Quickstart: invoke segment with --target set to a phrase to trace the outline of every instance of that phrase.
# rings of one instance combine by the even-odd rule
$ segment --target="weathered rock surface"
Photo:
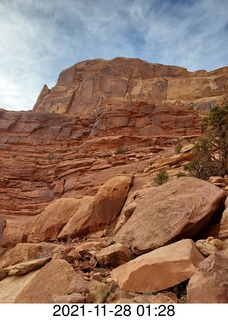
[[[222,253],[217,252],[212,254],[206,259],[201,263],[199,264],[197,272],[192,276],[187,287],[187,302],[192,303],[228,303],[228,256]]]
[[[143,292],[151,293],[160,291],[169,288],[190,278],[197,269],[198,264],[204,260],[204,258],[200,253],[191,239],[184,239],[173,244],[160,248],[136,258],[123,265],[118,267],[111,272],[111,276],[119,285],[122,290],[133,292]]]
[[[99,59],[83,61],[61,72],[56,86],[50,90],[45,85],[34,107],[35,111],[47,111],[51,112],[85,114],[93,113],[95,108],[97,113],[108,104],[114,105],[118,105],[123,102],[144,101],[155,104],[160,104],[166,102],[173,104],[183,104],[200,109],[208,110],[213,106],[224,101],[224,88],[226,88],[227,74],[227,68],[222,68],[208,73],[204,70],[193,72],[189,72],[183,68],[150,63],[137,59],[116,58],[108,61]]]
[[[122,243],[129,247],[135,254],[139,254],[153,250],[159,247],[184,238],[189,238],[194,236],[204,229],[208,224],[213,214],[222,204],[222,200],[226,194],[224,191],[209,183],[195,178],[184,177],[176,180],[168,182],[157,188],[149,188],[140,194],[134,211],[131,216],[116,234],[114,238],[116,242]]]
[[[103,283],[98,281],[92,280],[90,283],[89,288],[89,292],[86,297],[86,302],[89,303],[103,303],[106,301],[110,294],[110,290],[109,286]]]
[[[66,304],[67,302],[67,304],[74,303],[83,303],[85,299],[83,295],[79,293],[72,293],[74,294],[67,295],[57,296],[53,296],[52,301],[52,303],[62,303]]]
[[[226,208],[223,213],[222,216],[222,218],[220,222],[218,238],[223,239],[227,239],[228,237],[228,208]]]
[[[69,237],[73,238],[78,235],[94,232],[103,229],[108,225],[115,220],[126,199],[132,180],[132,175],[121,175],[113,178],[100,187],[97,193],[94,198],[82,198],[79,208],[71,218],[58,236],[59,239],[65,239]]]
[[[73,267],[64,260],[60,259],[55,259],[44,266],[18,295],[15,302],[18,303],[52,303],[54,296],[59,296],[66,295],[69,286],[75,275]]]
[[[27,285],[36,275],[39,271],[40,270],[36,270],[25,275],[14,276],[8,277],[0,281],[0,303],[15,303],[15,301],[17,297],[23,290]]]
[[[116,267],[125,263],[133,259],[133,255],[132,254],[123,244],[118,244],[118,243],[110,246],[101,250],[96,256],[97,260],[101,266],[112,266]]]
[[[3,269],[3,271],[6,271],[8,275],[9,276],[26,274],[37,269],[39,269],[43,266],[49,261],[51,260],[51,257],[46,257],[44,258],[43,258],[32,260],[25,262],[20,263]]]
[[[46,207],[45,210],[31,221],[30,221],[26,227],[26,233],[28,242],[36,242],[48,240],[55,240],[57,236],[63,227],[68,221],[72,215],[76,212],[79,202],[79,200],[72,198],[68,198],[66,199],[60,199],[56,200]]]
[[[31,260],[43,258],[51,256],[53,251],[56,247],[60,247],[55,244],[49,243],[41,243],[37,244],[27,243],[18,243],[14,248],[10,249],[1,257],[0,264],[0,268],[6,268],[13,265],[20,263],[29,261]]]
[[[89,282],[83,279],[80,275],[76,274],[74,278],[71,282],[67,291],[67,294],[80,293],[88,293],[89,291]]]
[[[178,300],[175,294],[171,292],[167,293],[161,293],[148,295],[142,295],[120,290],[114,294],[109,297],[108,301],[109,303],[113,303],[118,304],[123,303],[127,304],[132,303],[136,303],[140,304],[145,303],[157,303],[161,304],[162,303],[166,303],[170,304],[177,303]]]
[[[223,241],[220,240],[212,237],[207,238],[209,239],[203,240],[198,240],[196,243],[196,245],[199,250],[203,255],[208,256],[214,252],[220,251],[223,250]]]

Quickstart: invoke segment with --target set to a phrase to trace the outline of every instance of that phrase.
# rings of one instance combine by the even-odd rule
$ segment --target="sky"
[[[112,59],[116,57],[139,58],[148,62],[185,67],[190,71],[205,69],[209,71],[228,65],[228,0],[87,0],[0,0],[0,107],[9,110],[31,110],[44,84],[51,88],[56,84],[60,72],[80,61],[97,58]]]

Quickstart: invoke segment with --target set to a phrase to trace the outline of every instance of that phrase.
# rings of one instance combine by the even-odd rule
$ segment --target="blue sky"
[[[201,69],[212,70],[228,65],[228,0],[101,0],[0,0],[0,107],[10,110],[31,110],[45,82],[50,87],[55,85],[59,74],[62,70],[80,61],[97,58],[110,59],[118,56],[143,59],[149,62],[181,66],[193,71]]]

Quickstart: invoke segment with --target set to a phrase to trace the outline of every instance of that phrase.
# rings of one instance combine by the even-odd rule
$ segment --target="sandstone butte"
[[[50,90],[45,84],[32,110],[17,112],[0,109],[0,303],[37,303],[41,302],[68,303],[95,302],[126,303],[228,302],[227,293],[228,282],[227,269],[228,244],[227,203],[228,178],[224,177],[211,177],[209,182],[189,177],[177,178],[177,174],[193,156],[191,150],[198,137],[202,135],[202,118],[215,106],[221,106],[228,103],[228,66],[209,72],[202,70],[190,72],[183,68],[150,63],[137,59],[117,58],[109,61],[98,59],[81,62],[61,72],[56,85]],[[161,169],[166,169],[170,181],[158,187],[150,185]],[[175,154],[175,147],[181,141],[183,147],[179,154]],[[157,281],[150,276],[153,272]]]

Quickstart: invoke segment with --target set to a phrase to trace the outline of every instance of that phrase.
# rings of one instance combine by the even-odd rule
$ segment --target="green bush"
[[[176,154],[180,154],[181,152],[181,148],[182,150],[183,146],[181,143],[178,143],[175,147],[175,152]]]
[[[126,152],[128,150],[126,149],[122,146],[118,146],[115,152],[116,156],[118,154],[122,154]]]
[[[177,178],[183,177],[186,177],[186,173],[185,173],[181,171],[180,171],[176,174]]]
[[[187,164],[183,169],[188,170],[191,175],[201,179],[206,180],[211,176],[215,175],[222,176],[228,174],[228,106],[220,107],[214,107],[210,112],[209,116],[204,119],[204,136],[199,139],[192,150],[194,155],[194,159]]]
[[[53,152],[49,152],[48,156],[47,157],[48,160],[51,161],[55,159],[55,156]]]
[[[150,147],[154,146],[154,142],[152,141],[148,142],[147,141],[145,145],[146,147]]]
[[[163,184],[168,181],[169,176],[168,175],[166,171],[167,170],[162,169],[164,170],[160,170],[156,175],[156,178],[154,180],[153,185],[158,186]]]

